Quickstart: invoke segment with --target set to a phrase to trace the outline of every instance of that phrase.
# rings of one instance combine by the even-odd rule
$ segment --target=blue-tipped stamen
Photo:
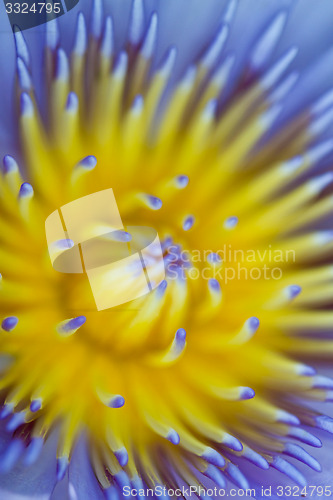
[[[313,164],[317,163],[332,152],[333,148],[333,139],[328,139],[323,141],[316,144],[312,147],[306,152],[308,160],[309,161]]]
[[[189,182],[189,179],[187,175],[178,175],[175,179],[176,185],[178,189],[182,189],[186,188]]]
[[[144,104],[143,96],[142,95],[138,95],[136,96],[135,96],[131,109],[132,116],[133,115],[139,116],[142,112]]]
[[[203,111],[202,116],[203,120],[207,123],[211,123],[214,118],[216,115],[218,105],[218,101],[215,99],[211,99],[206,105]]]
[[[166,280],[162,280],[160,284],[158,286],[156,290],[157,293],[162,296],[165,292],[168,284]]]
[[[234,54],[229,54],[225,59],[222,64],[217,66],[216,70],[213,75],[212,79],[217,88],[223,89],[228,82],[231,76],[231,72],[233,68],[235,63],[235,59],[236,59]],[[214,111],[214,117],[217,111],[218,105],[218,101],[214,99],[211,102],[211,110]]]
[[[56,66],[56,78],[60,80],[66,81],[68,79],[69,75],[69,65],[67,56],[64,50],[62,49],[58,49],[57,53]]]
[[[298,81],[300,77],[300,75],[298,72],[294,71],[285,77],[285,78],[277,87],[272,93],[270,96],[270,101],[273,105],[274,104],[286,98],[288,94],[290,94],[293,89]]]
[[[97,160],[95,156],[91,155],[84,157],[76,166],[76,168],[83,168],[87,170],[92,170],[96,167],[97,163]]]
[[[295,467],[291,464],[285,460],[278,456],[275,456],[272,461],[271,466],[273,467],[277,470],[293,480],[294,481],[301,487],[305,487],[307,483],[306,480],[301,472]]]
[[[242,457],[246,458],[247,460],[263,470],[267,470],[269,469],[269,465],[267,461],[264,457],[247,446],[246,448],[245,446],[243,453],[242,452]]]
[[[248,481],[244,475],[237,466],[230,462],[229,462],[225,470],[231,481],[235,483],[238,487],[244,490],[246,490],[250,487]]]
[[[322,443],[319,438],[318,438],[309,432],[299,427],[290,427],[288,432],[288,436],[296,439],[310,446],[316,447],[319,448],[322,446]]]
[[[316,375],[317,372],[316,369],[311,366],[303,364],[300,364],[298,368],[298,374],[302,376],[312,376]]]
[[[321,467],[318,461],[313,457],[306,451],[301,447],[295,444],[291,443],[285,443],[284,453],[289,456],[295,458],[300,461],[307,465],[314,470],[318,472],[322,471],[321,470]]]
[[[114,477],[115,481],[120,489],[122,490],[126,487],[130,487],[130,480],[127,474],[124,470],[122,470],[117,473],[116,473]]]
[[[104,237],[111,240],[121,242],[130,242],[132,239],[132,235],[126,231],[122,230],[117,230],[106,234]]]
[[[185,329],[181,328],[176,331],[173,341],[170,346],[161,354],[152,355],[150,358],[153,364],[159,364],[157,365],[163,364],[167,365],[173,363],[178,360],[183,353],[185,349],[186,345],[186,333]]]
[[[260,322],[258,318],[253,316],[246,320],[243,326],[240,330],[230,342],[233,345],[238,345],[243,344],[251,340],[254,335],[257,331],[260,325]]]
[[[221,263],[222,261],[221,257],[217,254],[219,253],[211,252],[207,257],[207,261],[210,263],[214,264],[215,263]]]
[[[19,197],[21,198],[25,198],[32,197],[34,193],[33,187],[29,183],[25,182],[21,185],[19,192]]]
[[[13,157],[9,155],[5,155],[3,159],[3,172],[5,175],[10,173],[13,172],[17,172],[18,170],[18,166],[16,161]]]
[[[312,106],[311,109],[312,114],[316,115],[326,111],[326,109],[332,106],[333,102],[333,89],[331,88],[326,92],[318,98]]]
[[[116,457],[120,465],[120,466],[124,467],[127,465],[128,461],[128,453],[125,447],[123,447],[118,450],[115,451],[114,454]]]
[[[5,403],[1,409],[0,412],[0,420],[3,420],[13,413],[15,405],[12,403]]]
[[[106,500],[119,500],[119,497],[118,488],[114,486],[111,486],[106,489],[104,489],[104,493],[106,498]]]
[[[162,61],[160,69],[160,73],[167,79],[170,75],[172,71],[176,61],[177,55],[177,51],[176,47],[171,47],[168,52],[164,60],[165,61]]]
[[[115,395],[109,400],[108,405],[111,408],[120,408],[124,406],[125,402],[125,400],[123,396],[119,395]]]
[[[295,298],[301,293],[302,289],[300,286],[296,285],[289,285],[285,290],[287,297],[291,300]]]
[[[101,0],[93,0],[92,10],[91,17],[92,21],[91,22],[91,32],[94,38],[99,39],[102,33],[103,17],[103,1]]]
[[[14,466],[21,456],[24,449],[24,444],[22,440],[17,438],[13,438],[8,445],[5,450],[0,457],[0,473],[8,473]]]
[[[32,412],[36,412],[40,410],[42,406],[42,400],[41,398],[37,398],[37,399],[32,400],[30,404],[30,411]]]
[[[260,325],[260,320],[256,317],[252,317],[247,320],[246,325],[250,333],[254,334],[258,329]]]
[[[223,50],[225,44],[227,40],[229,33],[229,28],[224,22],[219,29],[212,43],[204,55],[202,61],[202,65],[210,70],[216,63]]]
[[[320,416],[315,417],[314,422],[317,427],[330,433],[333,434],[333,419],[330,417],[324,415],[320,415]]]
[[[238,218],[235,216],[230,216],[232,217],[228,217],[224,222],[224,228],[230,230],[230,229],[234,229],[237,226],[238,222]]]
[[[33,116],[34,112],[34,108],[33,103],[30,96],[25,92],[23,92],[20,97],[20,101],[21,111],[22,115],[27,116]]]
[[[115,451],[114,454],[119,463],[119,464],[121,467],[125,467],[127,465],[128,461],[128,454],[126,449],[124,446],[118,450]]]
[[[57,329],[58,333],[63,334],[71,334],[76,332],[86,321],[86,317],[84,316],[78,316],[78,317],[63,321],[57,327]]]
[[[309,181],[308,181],[307,185],[311,191],[315,194],[318,194],[331,184],[333,181],[333,174],[332,172],[328,172],[319,176],[315,177]]]
[[[333,390],[333,379],[330,378],[325,376],[319,375],[315,375],[313,379],[313,382],[312,387],[316,389]]]
[[[29,51],[22,32],[16,24],[13,29],[14,29],[14,36],[17,55],[18,56],[22,59],[27,67],[29,67],[30,61]]]
[[[145,196],[144,194],[144,199],[148,207],[152,209],[153,210],[157,210],[161,209],[162,205],[162,203],[161,199],[157,197],[152,195],[146,194]]]
[[[32,439],[27,448],[23,458],[23,462],[25,466],[29,466],[35,463],[39,457],[41,453],[43,448],[44,442],[42,437],[38,437],[36,438],[32,438]]]
[[[243,446],[241,442],[238,439],[231,435],[227,433],[224,433],[222,442],[220,443],[222,444],[230,449],[231,449],[234,451],[241,451],[243,450]]]
[[[281,77],[295,58],[298,52],[298,47],[290,47],[284,55],[280,57],[280,58],[273,66],[263,77],[261,81],[262,86],[267,90],[271,88]]]
[[[305,159],[301,156],[296,156],[282,163],[280,167],[280,171],[285,175],[291,175],[295,173],[303,164]]]
[[[7,423],[6,428],[7,431],[13,432],[21,425],[25,422],[26,418],[26,412],[22,411],[23,412],[14,413],[10,419]]]
[[[186,332],[184,328],[179,328],[181,329],[178,329],[175,335],[175,337],[172,349],[174,351],[174,355],[177,356],[181,354],[185,347],[186,343]]]
[[[174,429],[170,429],[166,437],[166,439],[172,443],[172,444],[177,445],[180,443],[180,439],[179,435]]]
[[[106,19],[103,37],[101,47],[101,52],[105,58],[109,59],[112,56],[114,48],[114,44],[113,23],[112,19],[109,15]]]
[[[181,80],[179,85],[184,91],[189,90],[191,89],[195,81],[197,74],[197,68],[193,65],[194,66],[189,67],[185,74]]]
[[[69,462],[67,455],[62,457],[58,458],[57,461],[56,475],[57,481],[61,481],[64,477],[68,468]]]
[[[57,18],[54,19],[46,23],[46,45],[51,51],[55,51],[57,48],[59,44],[60,40],[60,36],[58,23]]]
[[[85,19],[84,15],[81,11],[78,15],[75,40],[73,52],[81,57],[85,52],[87,47],[87,33]]]
[[[67,101],[66,104],[66,110],[70,113],[75,113],[77,110],[79,105],[79,101],[77,96],[75,92],[70,92],[68,95]]]
[[[125,76],[127,70],[128,60],[128,56],[126,52],[122,51],[123,52],[120,52],[116,60],[116,62],[113,74],[115,79],[116,78],[121,79]]]
[[[217,467],[224,467],[225,463],[225,459],[215,450],[213,448],[207,447],[205,451],[201,456],[201,457],[209,463],[216,466]]]
[[[255,396],[255,392],[252,388],[248,387],[240,387],[240,392],[239,396],[240,400],[246,400],[253,399]]]
[[[319,245],[326,245],[333,242],[333,230],[325,230],[323,231],[319,231],[314,234],[314,239],[318,246]]]
[[[277,416],[276,421],[290,425],[300,425],[300,420],[294,415],[287,412],[283,410],[278,410],[277,412]]]
[[[157,14],[154,12],[151,17],[150,23],[141,49],[141,55],[147,60],[151,58],[154,52],[155,47],[156,43],[157,32],[158,20]]]
[[[133,0],[129,30],[129,34],[128,37],[130,42],[134,45],[138,45],[142,38],[144,29],[144,15],[143,0]]]
[[[1,324],[2,329],[8,332],[12,331],[17,325],[18,323],[18,318],[15,316],[11,316],[4,319]]]
[[[229,24],[232,22],[236,12],[238,4],[238,0],[230,0],[227,5],[225,9],[225,11],[223,17],[224,22]]]
[[[183,229],[184,231],[188,231],[193,227],[195,220],[194,216],[190,215],[186,217],[183,223]]]
[[[309,127],[309,131],[312,137],[319,137],[331,124],[333,120],[333,109],[328,109],[327,111],[320,115],[314,120],[310,123]]]
[[[226,481],[221,471],[216,467],[212,464],[208,464],[207,467],[203,473],[206,476],[214,482],[219,488],[224,489],[226,485]]]
[[[31,78],[28,70],[23,60],[19,57],[17,59],[17,70],[18,78],[21,89],[27,91],[31,90],[32,86]]]
[[[181,328],[177,330],[175,338],[177,342],[178,342],[181,346],[184,341],[185,343],[186,338],[186,333],[185,329]]]
[[[261,70],[265,65],[270,58],[273,51],[274,51],[275,47],[278,42],[284,28],[287,18],[286,12],[280,12],[274,19],[268,27],[264,32],[254,47],[250,57],[250,64],[251,68],[255,71]]]
[[[208,282],[210,290],[211,290],[216,293],[220,293],[221,292],[221,288],[220,283],[214,278],[210,278]]]

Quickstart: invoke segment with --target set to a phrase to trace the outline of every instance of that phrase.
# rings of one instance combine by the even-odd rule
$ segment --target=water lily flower
[[[330,453],[333,420],[329,415],[333,384],[328,372],[333,353],[333,292],[332,157],[333,91],[331,85],[332,2],[256,0],[108,0],[81,1],[70,13],[31,30],[10,29],[4,11],[1,20],[2,62],[0,143],[4,157],[0,183],[0,348],[1,356],[0,497],[6,500],[31,499],[96,500],[126,498],[126,492],[162,488],[162,498],[169,498],[171,490],[192,486],[192,498],[203,497],[215,487],[224,490],[255,488],[257,498],[266,498],[262,488],[272,487],[271,498],[287,497],[291,487],[298,495],[316,498],[329,493],[333,476]],[[45,237],[45,219],[70,201],[112,187],[124,225],[153,227],[159,234],[167,276],[151,293],[121,306],[97,312],[85,274],[65,274],[52,269]],[[118,240],[131,244],[130,232],[117,233]],[[58,244],[69,249],[75,244],[68,237]],[[119,275],[119,287],[127,286]]]

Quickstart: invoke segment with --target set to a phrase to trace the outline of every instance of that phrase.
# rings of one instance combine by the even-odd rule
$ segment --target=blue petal
[[[51,494],[54,488],[56,481],[55,477],[56,465],[56,452],[57,436],[54,432],[46,442],[43,450],[39,458],[34,464],[29,467],[24,466],[20,460],[8,473],[0,475],[0,498],[7,500],[20,500],[32,498],[35,500],[49,500]],[[5,432],[3,426],[1,426],[0,433],[0,455],[6,448],[11,441],[11,435]]]
[[[81,438],[78,443],[74,451],[69,468],[69,483],[71,486],[71,490],[75,492],[78,500],[105,500],[103,493],[92,469],[89,459],[89,453],[87,444],[84,438]],[[75,499],[75,495],[72,492],[72,494]]]

